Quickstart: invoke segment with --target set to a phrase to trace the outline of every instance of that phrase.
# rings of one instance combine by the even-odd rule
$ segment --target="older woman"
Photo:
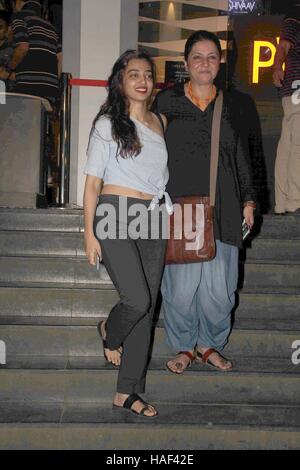
[[[234,306],[238,277],[238,249],[242,243],[242,219],[245,218],[247,225],[251,228],[254,221],[253,212],[255,205],[248,158],[244,145],[238,117],[238,105],[228,93],[224,93],[224,103],[222,115],[215,216],[216,256],[212,261],[203,263],[172,265],[166,266],[162,283],[163,306],[168,344],[178,353],[175,357],[167,363],[167,368],[172,372],[180,374],[196,359],[225,371],[232,369],[232,363],[220,354],[227,342],[231,327],[231,312]],[[188,196],[209,196],[210,152],[213,110],[218,91],[214,83],[220,67],[222,50],[218,38],[212,33],[205,31],[197,31],[188,39],[185,49],[185,64],[190,76],[190,82],[161,92],[154,103],[153,109],[163,113],[168,121],[166,139],[169,156],[169,166],[170,180],[167,188],[171,197]]]

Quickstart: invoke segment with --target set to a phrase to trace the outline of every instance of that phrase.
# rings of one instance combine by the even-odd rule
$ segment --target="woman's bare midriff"
[[[134,190],[126,187],[115,185],[108,184],[103,186],[100,196],[106,194],[106,195],[110,195],[125,196],[140,199],[148,200],[152,200],[154,196],[153,195]]]

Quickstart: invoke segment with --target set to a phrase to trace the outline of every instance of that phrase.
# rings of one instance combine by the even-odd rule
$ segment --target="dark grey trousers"
[[[145,392],[145,381],[149,354],[153,315],[161,281],[164,264],[166,245],[166,240],[158,239],[131,239],[129,235],[126,239],[99,239],[102,248],[103,262],[119,294],[120,299],[110,312],[107,322],[107,341],[109,349],[115,350],[122,346],[123,350],[117,385],[117,392],[125,394],[140,393]],[[107,203],[118,206],[119,197],[103,195],[100,199],[100,203]],[[148,207],[150,201],[144,201],[131,198],[127,198],[128,207],[137,202],[141,203]],[[117,217],[117,226],[123,225],[122,229],[125,229],[123,221]],[[95,224],[102,218],[96,217]],[[128,224],[132,221],[129,216]],[[150,210],[147,216],[151,217]]]

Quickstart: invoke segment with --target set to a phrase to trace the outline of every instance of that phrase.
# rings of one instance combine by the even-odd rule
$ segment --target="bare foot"
[[[114,405],[118,406],[119,407],[123,407],[124,404],[129,395],[125,394],[116,393],[114,401]],[[150,417],[154,417],[158,414],[156,409],[151,405],[147,403],[147,408],[143,413],[143,415]],[[141,401],[137,401],[132,405],[131,409],[140,414],[140,413],[146,405],[142,402]]]
[[[192,361],[191,360],[186,354],[181,353],[177,354],[174,358],[167,362],[167,367],[170,371],[174,373],[181,374],[189,367]],[[193,351],[189,351],[192,356],[194,353]]]
[[[229,370],[233,368],[233,363],[221,355],[218,351],[214,350],[213,351],[209,356],[207,359],[206,363],[207,363],[221,370],[225,371]],[[203,359],[200,357],[203,356],[210,348],[204,348],[198,347],[197,350],[200,354],[201,355],[197,354],[197,361],[203,363]]]
[[[108,362],[112,363],[116,366],[120,366],[121,362],[122,347],[117,350],[111,350],[107,348],[104,348],[104,354]],[[104,341],[106,340],[106,322],[102,322],[100,325],[100,329],[101,335]]]

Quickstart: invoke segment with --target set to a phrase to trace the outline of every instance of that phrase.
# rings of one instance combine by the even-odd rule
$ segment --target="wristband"
[[[245,202],[243,206],[244,208],[247,207],[251,207],[255,210],[257,206],[255,202],[253,201],[249,201]]]

